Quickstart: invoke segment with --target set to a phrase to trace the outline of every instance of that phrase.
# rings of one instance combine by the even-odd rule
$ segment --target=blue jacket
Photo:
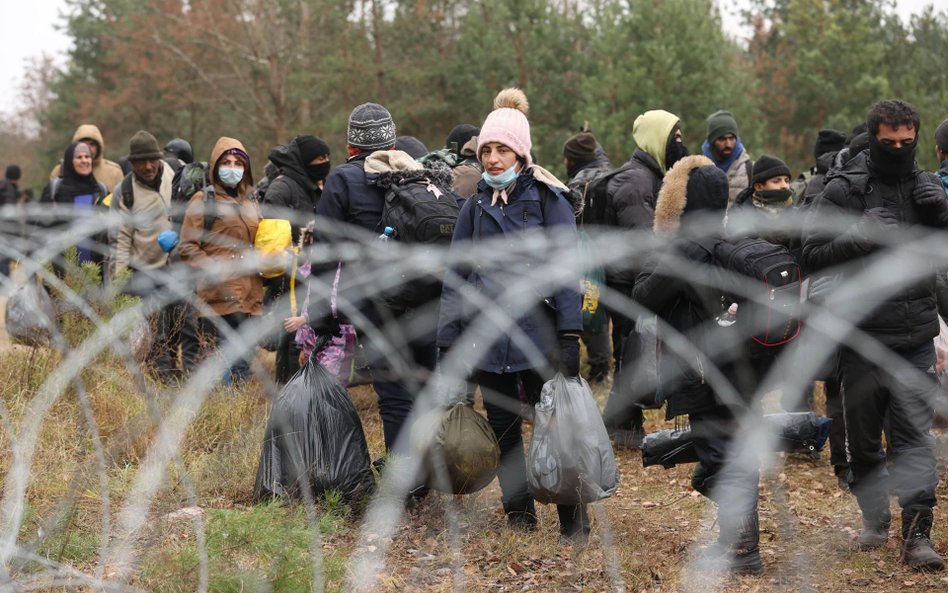
[[[357,226],[372,231],[377,231],[384,205],[384,190],[367,184],[363,161],[372,153],[362,153],[352,157],[345,163],[333,169],[326,180],[317,209],[317,218],[336,220]],[[316,235],[318,240],[328,240],[322,236],[317,231]]]
[[[578,246],[575,219],[571,206],[561,190],[536,180],[529,169],[520,175],[506,206],[491,205],[493,190],[482,181],[478,185],[478,193],[464,202],[456,224],[451,246],[453,256],[466,251],[482,239],[494,239],[494,244],[502,245],[500,238],[506,236],[512,246],[516,245],[516,235],[535,229],[557,227],[567,230],[567,240]],[[523,296],[535,300],[534,306],[516,320],[519,328],[540,352],[548,356],[557,345],[557,333],[582,331],[581,298],[579,291],[580,274],[578,269],[575,283],[568,283],[543,295],[539,290]],[[512,264],[506,259],[503,266],[491,266],[489,261],[467,269],[455,268],[450,270],[492,303],[504,308],[504,293],[507,286],[537,272],[530,267],[549,265],[550,261],[539,261],[526,253]],[[487,372],[508,373],[534,368],[528,357],[511,338],[509,329],[501,328],[491,344],[468,344],[475,354],[474,367]],[[440,348],[452,347],[478,312],[477,307],[462,295],[458,287],[446,279],[442,294],[437,343]],[[515,315],[509,304],[505,307],[508,319]]]

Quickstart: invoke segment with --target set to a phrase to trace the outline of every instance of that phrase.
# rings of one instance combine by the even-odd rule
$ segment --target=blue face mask
[[[228,187],[236,187],[241,181],[243,177],[244,171],[242,168],[226,168],[222,167],[218,169],[218,176],[222,184]]]
[[[516,164],[497,176],[490,175],[486,170],[482,174],[482,179],[491,187],[495,189],[501,189],[505,188],[515,181],[518,175],[516,168]]]

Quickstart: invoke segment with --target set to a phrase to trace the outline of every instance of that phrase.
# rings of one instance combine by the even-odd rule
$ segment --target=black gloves
[[[580,368],[580,357],[579,336],[576,334],[560,334],[558,338],[558,342],[560,350],[560,366],[559,371],[568,377],[575,377],[579,376]]]
[[[939,226],[948,223],[948,195],[943,185],[931,174],[923,173],[916,176],[916,184],[911,197],[915,204],[921,208],[927,216],[933,216],[935,220],[922,220],[926,223],[936,222]]]
[[[866,211],[857,223],[853,237],[859,247],[866,251],[871,250],[876,243],[879,236],[887,231],[899,230],[899,222],[894,213],[884,207],[877,207]]]

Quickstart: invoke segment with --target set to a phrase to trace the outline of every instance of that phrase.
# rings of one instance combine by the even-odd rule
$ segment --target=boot
[[[860,532],[857,542],[860,549],[872,549],[884,547],[888,539],[889,528],[891,521],[891,516],[890,511],[886,510],[870,517],[864,514],[863,519],[863,528]]]
[[[756,510],[753,514],[749,514],[742,517],[726,517],[719,513],[720,536],[718,542],[710,547],[703,556],[707,558],[713,555],[722,555],[726,557],[728,571],[737,575],[759,576],[764,572],[759,550],[759,520]]]
[[[903,551],[902,556],[905,563],[915,570],[924,571],[939,571],[944,569],[944,561],[934,549],[930,537],[931,529],[933,522],[932,508],[915,508],[913,509],[903,509],[902,520]]]

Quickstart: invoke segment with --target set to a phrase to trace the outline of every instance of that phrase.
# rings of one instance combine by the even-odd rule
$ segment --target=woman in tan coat
[[[197,271],[197,297],[201,301],[202,317],[209,314],[208,308],[230,327],[237,331],[248,316],[261,314],[263,290],[261,278],[257,272],[246,268],[246,262],[251,256],[260,216],[257,204],[249,198],[253,183],[250,160],[242,144],[237,140],[223,136],[216,143],[211,155],[210,184],[192,197],[187,208],[182,226],[179,250],[181,259]],[[245,380],[249,373],[248,359],[253,353],[253,345],[247,344],[247,356],[234,363],[224,377],[225,383]],[[213,335],[212,324],[205,323],[203,327]]]

